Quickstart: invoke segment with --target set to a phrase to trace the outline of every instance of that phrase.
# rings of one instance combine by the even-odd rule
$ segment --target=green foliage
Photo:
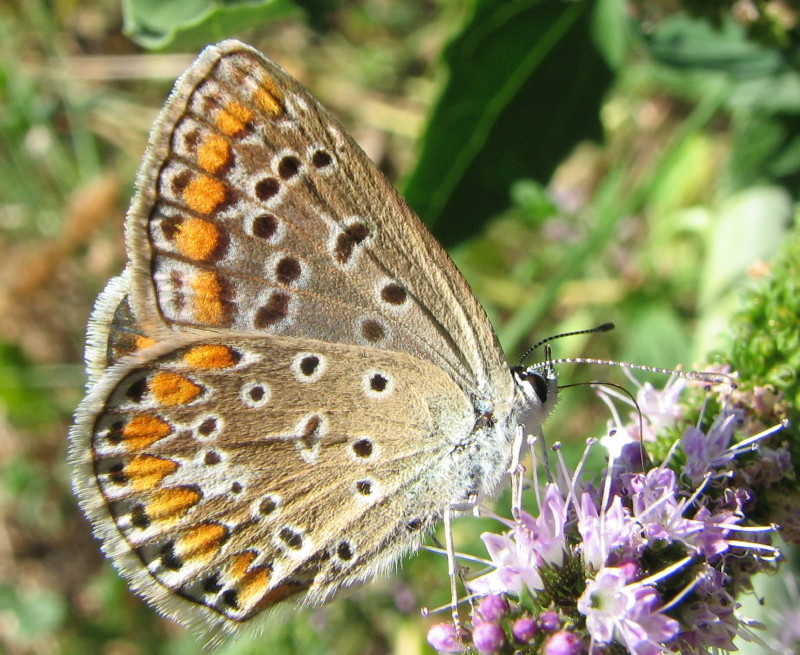
[[[741,311],[732,320],[730,350],[720,358],[739,373],[742,385],[746,388],[771,384],[783,394],[787,403],[789,426],[786,433],[793,448],[794,462],[800,462],[800,367],[800,334],[798,319],[800,315],[800,226],[796,226],[787,236],[785,246],[777,253],[768,275],[757,287],[746,294]]]
[[[165,2],[161,0],[123,0],[125,34],[142,46],[155,49],[168,47],[194,49],[225,38],[233,33],[264,22],[279,19],[298,18],[301,12],[291,0],[182,0],[178,2]]]
[[[554,0],[528,0],[513,3],[475,2],[470,16],[442,55],[449,75],[428,120],[416,166],[404,184],[404,196],[446,247],[476,233],[489,215],[507,205],[509,184],[520,178],[549,179],[558,164],[582,140],[600,138],[599,107],[612,76],[589,38],[591,3]]]
[[[800,75],[796,63],[798,52],[772,47],[752,38],[746,27],[727,15],[721,19],[718,26],[681,14],[663,21],[645,41],[651,57],[673,70],[680,71],[689,83],[685,87],[695,84],[714,84],[724,95],[724,106],[730,114],[734,136],[731,153],[724,179],[726,186],[733,190],[749,186],[760,181],[778,180],[797,191],[800,165],[800,139],[797,128],[800,123]]]

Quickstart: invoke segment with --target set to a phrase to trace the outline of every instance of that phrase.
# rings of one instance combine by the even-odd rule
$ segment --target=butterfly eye
[[[537,373],[530,373],[527,377],[528,382],[530,383],[539,399],[543,403],[548,399],[548,387],[547,382],[544,377]]]
[[[528,386],[534,392],[540,403],[545,404],[549,396],[549,391],[547,379],[538,372],[525,370],[514,366],[512,373],[520,386]],[[530,397],[530,391],[526,390],[526,395]]]

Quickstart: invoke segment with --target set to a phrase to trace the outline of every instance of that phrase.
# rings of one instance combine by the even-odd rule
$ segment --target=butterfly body
[[[178,82],[153,131],[126,222],[127,270],[101,294],[90,322],[87,351],[88,389],[70,435],[75,489],[107,554],[140,594],[170,616],[217,631],[231,629],[288,597],[321,604],[343,588],[371,578],[416,545],[449,508],[462,508],[493,492],[512,460],[519,413],[533,408],[531,429],[536,430],[554,401],[555,382],[548,379],[549,398],[535,394],[526,380],[512,374],[483,309],[444,251],[345,131],[294,79],[247,45],[230,40],[206,49]]]

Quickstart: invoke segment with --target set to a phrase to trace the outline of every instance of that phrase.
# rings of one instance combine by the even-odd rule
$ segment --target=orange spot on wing
[[[222,299],[223,289],[217,274],[212,271],[199,271],[190,279],[190,284],[194,297],[194,316],[196,321],[201,324],[214,326],[224,324],[226,317],[225,306]]]
[[[140,335],[136,335],[135,340],[135,350],[140,350],[154,346],[157,342],[154,338],[147,337]]]
[[[253,111],[236,101],[230,101],[220,112],[217,116],[216,121],[217,127],[225,134],[229,136],[238,136],[247,130],[247,125],[253,118]]]
[[[199,559],[205,562],[217,554],[228,536],[228,530],[223,525],[208,522],[200,524],[192,528],[190,532],[180,539],[178,545],[179,551],[184,558],[191,559]]]
[[[195,212],[205,214],[209,214],[216,210],[216,208],[226,200],[227,194],[227,189],[225,185],[221,180],[205,175],[198,175],[190,180],[185,187],[183,191],[183,197],[188,206]]]
[[[232,556],[229,561],[229,570],[230,576],[237,580],[243,578],[247,573],[252,563],[255,559],[256,555],[255,551],[243,551]]]
[[[246,608],[261,600],[265,593],[269,584],[271,571],[268,567],[260,566],[249,571],[239,580],[238,589],[238,598],[240,603]]]
[[[230,145],[221,135],[215,134],[209,134],[203,140],[198,148],[197,155],[199,165],[205,170],[211,173],[216,173],[222,168],[229,163],[231,156],[231,149]]]
[[[202,391],[201,387],[182,375],[167,371],[160,371],[153,375],[148,384],[148,388],[156,400],[159,404],[171,406],[187,404],[198,397]]]
[[[151,499],[146,508],[147,517],[153,520],[178,519],[201,500],[202,495],[195,487],[183,487],[166,488],[154,492]]]
[[[165,421],[156,416],[147,414],[135,416],[122,428],[122,436],[124,444],[128,450],[140,450],[149,447],[152,443],[168,436],[172,433],[172,427]]]
[[[208,369],[228,368],[235,365],[238,360],[236,354],[228,346],[212,344],[193,347],[183,357],[185,363],[193,368]]]
[[[148,490],[160,484],[165,477],[175,472],[178,468],[178,464],[172,460],[145,454],[135,456],[125,465],[124,473],[133,488],[138,491]]]
[[[220,243],[220,229],[213,223],[200,218],[184,218],[179,224],[175,238],[175,243],[179,251],[187,257],[196,261],[204,261],[209,258]]]
[[[263,111],[272,116],[277,116],[283,113],[284,109],[282,104],[283,96],[275,83],[270,79],[264,79],[261,86],[254,95],[254,99],[258,107]]]

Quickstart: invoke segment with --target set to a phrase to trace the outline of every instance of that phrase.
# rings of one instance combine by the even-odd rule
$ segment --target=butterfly
[[[89,383],[69,436],[74,489],[107,556],[135,591],[164,614],[215,635],[231,631],[288,598],[317,605],[391,567],[404,553],[416,548],[437,523],[491,495],[515,460],[523,422],[535,433],[556,401],[556,374],[509,366],[484,310],[447,254],[340,124],[292,77],[251,47],[231,40],[207,47],[177,82],[152,131],[125,226],[128,266],[99,296],[89,324],[86,354]]]

